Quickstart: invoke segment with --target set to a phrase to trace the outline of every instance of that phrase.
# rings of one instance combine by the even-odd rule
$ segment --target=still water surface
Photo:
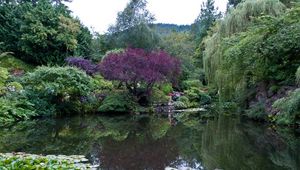
[[[194,119],[190,120],[183,120],[179,122],[175,126],[171,126],[168,119],[155,117],[113,117],[91,116],[78,116],[76,117],[59,119],[37,120],[25,122],[21,122],[16,125],[9,127],[0,129],[0,152],[25,152],[35,154],[43,154],[86,155],[92,163],[100,165],[101,169],[116,170],[122,169],[127,170],[161,170],[168,168],[187,169],[185,168],[215,170],[213,169],[234,170],[295,170],[300,169],[300,135],[289,129],[274,130],[274,128],[252,122],[243,121],[237,118],[221,117],[205,122]]]

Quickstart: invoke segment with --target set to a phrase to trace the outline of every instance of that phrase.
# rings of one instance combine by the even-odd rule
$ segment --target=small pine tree
[[[207,32],[217,19],[221,18],[222,15],[215,6],[215,1],[213,0],[207,0],[207,1],[202,3],[201,7],[201,11],[199,15],[195,21],[192,26],[192,31],[195,37],[197,44],[199,44],[207,34]]]

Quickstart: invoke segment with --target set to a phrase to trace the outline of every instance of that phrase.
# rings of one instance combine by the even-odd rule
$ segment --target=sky
[[[74,16],[79,18],[83,24],[87,26],[93,30],[100,33],[105,33],[109,26],[115,23],[118,12],[123,10],[126,6],[126,4],[131,0],[74,0],[70,3],[66,3],[73,12]],[[148,4],[147,7],[150,12],[155,15],[156,20],[155,23],[167,23],[183,25],[193,23],[195,19],[196,19],[200,12],[201,5],[204,0],[148,0]],[[215,0],[216,5],[223,13],[226,9],[227,0]]]

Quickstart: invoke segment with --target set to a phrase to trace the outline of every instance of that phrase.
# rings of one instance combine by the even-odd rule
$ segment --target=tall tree
[[[178,59],[171,57],[168,53],[161,51],[146,52],[145,50],[141,49],[128,49],[124,52],[120,53],[113,53],[104,58],[99,67],[101,73],[106,79],[111,80],[115,80],[119,81],[125,85],[131,94],[137,97],[138,100],[140,96],[149,95],[155,83],[164,82],[169,82],[167,81],[175,82],[180,73],[180,63]]]
[[[37,64],[60,63],[69,55],[73,55],[76,53],[82,55],[86,55],[91,38],[89,30],[80,25],[79,21],[72,18],[68,9],[64,4],[56,5],[51,0],[41,0],[35,5],[31,3],[4,4],[0,5],[0,21],[1,25],[0,30],[0,39],[4,42],[3,49],[5,51],[13,52],[15,56],[29,62]]]
[[[203,2],[201,6],[201,11],[199,15],[192,26],[192,31],[196,39],[197,44],[199,44],[207,34],[207,32],[209,29],[214,23],[214,22],[222,16],[220,12],[218,12],[218,8],[215,7],[215,1],[213,0],[208,0],[204,2]]]
[[[235,7],[244,0],[228,0],[228,6],[231,7]]]
[[[116,20],[116,24],[115,25],[110,27],[109,30],[109,32],[115,33],[117,32],[121,32],[137,26],[143,24],[149,24],[153,22],[155,20],[154,15],[149,12],[146,8],[147,4],[147,0],[131,0],[127,5],[123,11],[119,12]]]
[[[153,49],[157,45],[159,40],[158,36],[149,26],[155,19],[153,15],[146,9],[147,1],[145,0],[131,0],[127,5],[123,11],[119,12],[116,20],[116,24],[110,27],[108,30],[109,31],[108,38],[110,45],[115,48],[124,48],[129,47],[149,49]]]

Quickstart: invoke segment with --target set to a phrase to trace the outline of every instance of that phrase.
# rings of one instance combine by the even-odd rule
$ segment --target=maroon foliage
[[[111,80],[117,80],[123,82],[127,87],[135,96],[138,85],[144,86],[148,92],[155,83],[168,81],[175,82],[180,73],[180,64],[179,60],[162,51],[147,52],[142,49],[133,49],[129,48],[122,53],[108,55],[99,65],[100,71],[105,78]]]
[[[98,67],[97,65],[92,63],[90,60],[79,57],[68,57],[66,60],[66,61],[68,65],[76,67],[86,72],[87,74],[92,75],[99,71]]]

